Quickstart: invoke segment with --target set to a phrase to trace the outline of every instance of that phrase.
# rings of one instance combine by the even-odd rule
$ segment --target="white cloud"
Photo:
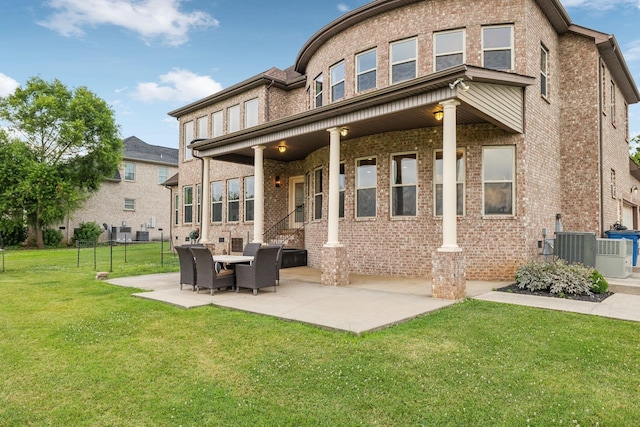
[[[21,85],[17,81],[10,77],[0,72],[0,97],[7,96],[14,93],[15,89]]]
[[[177,68],[159,77],[159,83],[155,82],[144,82],[138,84],[133,97],[146,102],[155,101],[174,101],[187,102],[206,97],[215,93],[222,89],[222,85],[208,76],[199,76],[190,71]]]
[[[337,6],[338,11],[342,12],[343,13],[349,12],[351,9],[349,6],[343,3],[339,3]]]
[[[562,0],[562,4],[567,8],[578,8],[598,10],[606,10],[625,5],[634,5],[640,8],[640,0]]]
[[[623,49],[624,51],[624,56],[627,61],[635,61],[640,60],[640,40],[635,40],[627,45],[627,47]]]
[[[125,28],[138,34],[146,42],[159,38],[169,45],[178,46],[188,41],[188,31],[195,27],[203,27],[218,26],[219,22],[208,14],[202,11],[184,12],[179,10],[182,0],[49,0],[48,5],[57,11],[43,21],[38,23],[65,36],[77,36],[85,34],[83,28],[104,25],[112,25]]]

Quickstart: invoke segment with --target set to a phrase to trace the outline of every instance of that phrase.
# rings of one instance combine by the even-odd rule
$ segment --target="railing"
[[[294,230],[297,231],[304,227],[304,204],[297,206],[295,210],[289,213],[289,214],[263,233],[263,241],[266,242],[285,244],[289,238],[288,236],[282,239],[285,230],[292,229],[289,225],[292,216],[294,216],[296,225],[298,223],[302,224]],[[280,235],[280,241],[278,238]]]

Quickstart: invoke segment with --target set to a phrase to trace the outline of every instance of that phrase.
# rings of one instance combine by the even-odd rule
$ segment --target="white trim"
[[[504,24],[502,25],[490,25],[482,27],[481,38],[482,38],[481,45],[481,53],[482,67],[487,68],[485,64],[485,51],[498,51],[510,49],[511,53],[510,63],[511,62],[509,69],[498,69],[504,71],[514,71],[515,55],[515,29],[513,24]],[[485,30],[492,29],[498,29],[501,28],[510,28],[510,46],[506,46],[487,48],[485,50],[484,44],[485,34]]]
[[[313,201],[312,220],[316,221],[320,221],[323,217],[322,213],[324,205],[324,190],[325,186],[324,183],[323,170],[322,166],[313,169]],[[322,201],[320,213],[320,218],[316,217],[316,197],[319,196],[322,198]],[[316,183],[317,181],[316,176],[317,172],[320,172],[320,179],[322,188],[321,188],[320,192],[316,192]]]
[[[330,92],[330,102],[335,102],[345,98],[346,96],[346,64],[344,59],[329,68]],[[343,93],[342,97],[338,98],[334,98],[334,87],[340,84],[341,82],[343,86]],[[341,66],[342,68],[342,80],[337,80],[335,83],[333,79],[334,70]]]
[[[377,47],[375,47],[370,49],[356,54],[355,57],[355,61],[354,74],[355,72],[354,81],[354,85],[355,93],[360,93],[368,90],[372,90],[378,88],[378,72],[377,74],[378,66],[378,62]],[[372,72],[373,70],[375,73],[375,81],[374,86],[375,87],[361,90],[359,87],[359,76]],[[358,62],[359,58],[372,52],[374,53],[375,59],[375,67],[368,69],[359,71],[358,68],[359,63]]]
[[[516,216],[517,209],[516,190],[517,173],[516,168],[516,147],[513,145],[489,145],[485,146],[482,146],[482,163],[481,170],[482,192],[482,213],[483,217],[492,217],[496,216],[507,217],[512,217]],[[510,179],[496,180],[485,180],[485,151],[488,149],[509,149],[511,152],[511,158],[512,178]],[[511,183],[511,205],[512,212],[507,214],[503,213],[493,214],[486,212],[485,193],[485,183]]]
[[[413,79],[417,78],[418,74],[418,40],[415,36],[404,39],[395,41],[389,43],[389,85],[393,85],[399,83],[410,80],[412,80],[412,78],[405,79],[393,82],[393,66],[407,63],[414,62],[415,66],[415,74]],[[400,44],[404,43],[414,41],[414,54],[413,58],[408,59],[395,62],[393,60],[393,47]]]
[[[458,54],[462,53],[462,60],[461,64],[455,64],[457,65],[466,64],[466,29],[462,28],[462,29],[449,30],[445,31],[433,32],[433,72],[441,71],[437,69],[437,58],[443,56]],[[437,38],[441,35],[452,34],[455,33],[462,33],[462,51],[452,51],[440,54],[437,53]],[[451,67],[447,67],[440,70],[444,70]]]
[[[378,190],[378,169],[379,165],[377,156],[365,156],[363,157],[355,158],[355,168],[354,173],[355,177],[354,194],[354,217],[357,219],[366,219],[377,218],[378,202],[377,204]],[[358,216],[358,191],[366,189],[375,189],[375,212],[373,216]],[[363,160],[375,160],[375,165],[376,177],[374,186],[364,187],[359,187],[358,170],[358,163]]]
[[[389,217],[395,219],[408,219],[417,217],[419,213],[419,202],[418,204],[419,196],[419,168],[418,151],[414,151],[398,152],[390,153],[389,158]],[[395,185],[393,181],[394,175],[394,171],[393,167],[394,163],[393,159],[397,156],[404,156],[407,155],[415,155],[415,169],[416,179],[415,183],[409,184],[401,184]],[[393,198],[394,194],[393,189],[397,187],[415,187],[415,215],[393,215]]]

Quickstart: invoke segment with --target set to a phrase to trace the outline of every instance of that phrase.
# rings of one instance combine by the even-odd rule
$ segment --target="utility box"
[[[556,235],[554,247],[556,257],[564,260],[571,264],[579,263],[589,267],[595,267],[596,255],[596,237],[595,233],[589,232],[557,232]]]
[[[596,269],[605,277],[618,278],[627,278],[631,276],[632,272],[633,240],[624,239],[597,239]]]

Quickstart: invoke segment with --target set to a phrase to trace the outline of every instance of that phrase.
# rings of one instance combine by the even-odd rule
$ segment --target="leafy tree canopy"
[[[639,166],[640,166],[640,134],[631,139],[630,144],[630,151],[631,151],[630,155],[633,161]],[[634,153],[633,148],[635,148],[635,152]]]
[[[5,212],[25,215],[31,238],[35,239],[39,247],[43,246],[42,229],[61,220],[68,214],[81,206],[91,192],[97,190],[104,179],[113,176],[122,158],[123,145],[113,112],[106,102],[84,87],[70,90],[57,79],[49,82],[37,77],[30,78],[24,88],[20,87],[12,94],[0,99],[0,120],[4,121],[14,138],[10,138],[6,133],[0,136],[0,182],[7,183],[0,192],[0,208]]]

